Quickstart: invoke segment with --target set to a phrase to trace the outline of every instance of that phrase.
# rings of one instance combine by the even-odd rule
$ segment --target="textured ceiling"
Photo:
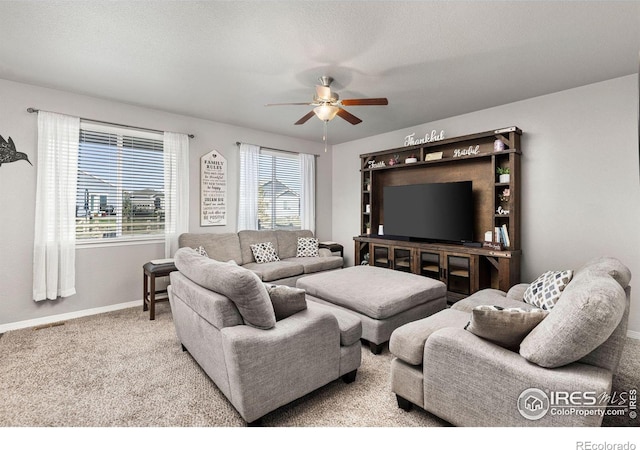
[[[342,98],[388,97],[389,106],[355,106],[346,108],[364,121],[355,127],[338,117],[329,123],[329,143],[338,143],[638,72],[640,41],[640,1],[567,2],[355,1],[203,1],[0,1],[3,34],[0,40],[0,78],[69,91],[265,131],[317,141],[322,141],[322,122],[314,117],[302,126],[293,123],[311,109],[306,106],[264,107],[266,103],[311,101],[318,76],[329,75],[335,79],[332,87]]]

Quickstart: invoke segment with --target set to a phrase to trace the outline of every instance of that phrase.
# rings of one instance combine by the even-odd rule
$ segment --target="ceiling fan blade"
[[[388,98],[369,98],[367,99],[344,99],[340,102],[345,106],[362,105],[388,105]]]
[[[356,125],[362,122],[362,120],[343,109],[341,107],[336,114],[353,125]]]
[[[265,104],[265,106],[274,106],[291,105],[311,105],[311,103],[307,102],[302,102],[300,103],[279,103]]]
[[[295,121],[295,125],[299,125],[303,124],[307,121],[312,117],[314,116],[314,112],[313,110],[311,111],[301,118],[296,122]]]
[[[326,86],[316,85],[316,97],[319,99],[326,100],[330,100],[331,98],[331,91],[330,87]]]

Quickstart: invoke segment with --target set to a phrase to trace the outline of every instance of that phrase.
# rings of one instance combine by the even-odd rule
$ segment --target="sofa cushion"
[[[391,353],[408,364],[415,365],[421,365],[423,361],[424,347],[425,343],[432,333],[446,327],[463,328],[469,321],[469,313],[452,309],[445,309],[425,318],[405,324],[394,330],[390,338],[389,345],[389,349]]]
[[[237,233],[238,238],[239,238],[241,258],[241,262],[239,261],[242,265],[256,261],[250,246],[253,244],[268,242],[277,243],[277,235],[275,231],[265,230],[255,231],[257,230],[242,230]]]
[[[485,289],[478,291],[468,297],[457,302],[450,308],[454,309],[464,311],[470,314],[475,306],[486,305],[490,305],[499,306],[503,308],[520,308],[528,310],[535,309],[535,307],[524,302],[507,297],[505,293],[502,291],[494,289]]]
[[[275,233],[277,237],[277,249],[279,257],[282,259],[295,257],[297,253],[297,248],[298,238],[303,237],[310,238],[314,237],[313,233],[309,230],[277,230]]]
[[[521,343],[520,354],[529,361],[544,367],[552,368],[562,366],[578,360],[594,350],[609,338],[622,319],[625,309],[626,295],[620,284],[610,276],[602,272],[584,271],[575,276],[563,292],[559,300],[546,319],[537,326]]]
[[[362,333],[362,324],[360,318],[353,314],[344,310],[328,305],[320,303],[316,301],[310,301],[306,303],[309,310],[317,310],[330,312],[337,320],[340,331],[340,345],[345,346],[350,346],[360,340]]]
[[[250,247],[256,262],[260,264],[265,263],[280,261],[280,259],[277,254],[275,247],[272,242],[262,242],[264,243],[251,244]]]
[[[343,258],[339,256],[327,256],[323,257],[297,257],[286,259],[285,261],[301,265],[305,274],[315,273],[318,272],[336,269],[343,266]]]
[[[611,257],[597,257],[588,262],[576,271],[576,275],[583,272],[602,272],[607,274],[614,278],[621,286],[624,290],[629,285],[631,278],[631,272],[622,262],[615,258]]]
[[[299,237],[297,241],[297,248],[296,257],[315,257],[319,256],[318,247],[318,239],[311,237]]]
[[[240,250],[240,241],[237,233],[184,233],[179,236],[179,247],[186,247],[195,248],[202,246],[209,257],[218,261],[226,261],[233,260],[239,263],[243,262]]]
[[[541,275],[528,286],[523,295],[523,301],[539,308],[546,310],[550,310],[555,306],[563,291],[572,279],[573,273],[572,269],[562,271],[547,271]]]
[[[171,287],[173,294],[178,297],[201,317],[218,329],[244,324],[242,317],[234,303],[227,297],[204,287],[191,281],[182,273],[178,271],[170,274]]]
[[[276,320],[277,321],[281,320],[303,310],[307,309],[307,304],[304,290],[292,287],[281,285],[265,284],[269,296],[274,309]]]
[[[304,267],[300,264],[294,263],[287,261],[276,261],[278,262],[262,263],[251,263],[241,266],[257,274],[263,282],[268,282],[275,281],[284,278],[302,275],[304,272]]]
[[[523,339],[548,315],[548,311],[540,309],[527,310],[520,308],[503,308],[498,306],[488,305],[481,305],[475,307],[472,311],[470,320],[465,327],[466,330],[482,338],[489,340],[502,347],[512,350],[517,350]]]
[[[251,271],[237,265],[225,263],[201,256],[191,248],[185,247],[177,250],[174,257],[176,268],[189,279],[203,287],[223,295],[230,299],[236,306],[246,324],[258,328],[265,329],[272,328],[276,322],[274,310],[265,287],[257,275]]]

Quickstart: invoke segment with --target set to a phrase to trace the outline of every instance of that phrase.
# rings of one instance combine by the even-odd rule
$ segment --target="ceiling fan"
[[[316,85],[316,91],[312,102],[308,103],[284,103],[268,104],[264,106],[301,105],[309,105],[315,107],[311,111],[297,121],[294,125],[302,125],[315,115],[321,120],[326,123],[331,120],[337,115],[353,125],[359,124],[363,121],[341,107],[346,106],[375,105],[388,105],[388,98],[345,99],[340,101],[339,96],[336,92],[332,92],[330,88],[333,78],[326,76],[321,76],[319,79],[321,85]]]

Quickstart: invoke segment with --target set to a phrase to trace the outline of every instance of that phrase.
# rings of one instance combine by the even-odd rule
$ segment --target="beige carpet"
[[[64,325],[45,328],[10,331],[0,337],[0,426],[111,427],[183,427],[244,426],[242,419],[221,393],[186,352],[182,352],[176,337],[168,303],[158,305],[155,321],[149,321],[141,307],[67,321]],[[428,427],[449,425],[432,415],[415,407],[409,414],[398,408],[389,384],[390,353],[386,348],[382,355],[373,355],[363,346],[362,364],[355,382],[348,385],[338,380],[308,395],[265,416],[263,424],[267,426],[378,427]],[[614,392],[640,387],[640,341],[629,340],[619,374],[614,378]],[[625,418],[605,418],[605,425],[640,425],[638,421]]]

